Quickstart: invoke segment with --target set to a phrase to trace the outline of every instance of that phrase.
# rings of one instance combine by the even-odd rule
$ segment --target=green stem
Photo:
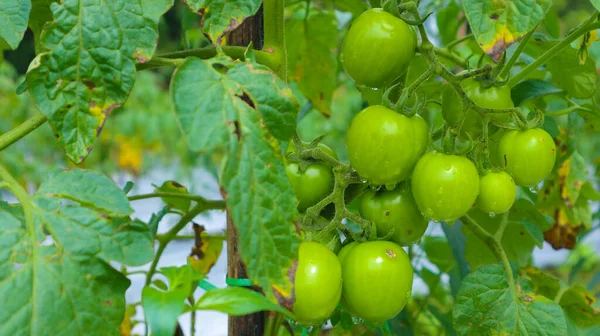
[[[558,54],[563,49],[571,44],[575,40],[589,31],[600,29],[600,22],[596,21],[595,20],[598,14],[594,13],[591,18],[561,41],[543,54],[534,61],[524,68],[507,82],[508,86],[513,87],[535,70]]]
[[[489,117],[485,117],[483,121],[483,135],[482,133],[484,147],[482,152],[483,158],[483,168],[485,171],[489,170],[491,166],[490,162],[489,151]]]
[[[47,119],[43,114],[37,114],[30,118],[18,126],[5,133],[0,136],[0,151],[1,151],[8,147],[40,126],[45,123]]]
[[[140,71],[150,69],[166,66],[170,66],[177,67],[183,63],[182,59],[178,59],[159,57],[154,57],[149,61],[144,63],[140,63],[136,64],[136,70]]]
[[[212,46],[210,47],[206,47],[173,52],[161,55],[156,58],[161,59],[180,59],[190,57],[196,57],[202,59],[208,59],[217,55],[217,50]],[[222,46],[221,49],[226,55],[234,59],[244,59],[246,50],[246,47],[234,46]],[[259,50],[255,50],[254,53],[257,62],[271,68],[273,67],[273,56],[271,53]],[[145,65],[143,64],[137,64],[138,70]],[[149,62],[150,64],[154,59]]]
[[[502,247],[501,243],[495,236],[490,234],[484,229],[475,221],[467,215],[466,215],[461,218],[462,222],[480,239],[487,245],[496,257],[498,261],[502,262],[504,268],[507,275],[508,282],[516,297],[518,294],[514,277],[511,266],[508,260],[506,253]]]
[[[470,39],[474,37],[473,36],[472,34],[469,34],[449,43],[446,47],[446,49],[451,50],[457,45]]]
[[[128,198],[129,201],[133,201],[152,198],[164,197],[186,199],[193,200],[204,204],[211,209],[217,209],[224,210],[226,206],[225,202],[221,200],[208,200],[201,196],[197,195],[187,194],[172,192],[157,192],[153,193],[145,194],[130,196]]]
[[[169,230],[166,234],[162,235],[157,235],[156,239],[158,240],[159,244],[155,257],[152,263],[148,272],[145,285],[147,286],[151,283],[153,275],[155,274],[157,265],[168,243],[175,238],[180,231],[195,217],[200,213],[207,210],[212,210],[209,204],[202,203],[198,203],[187,213],[183,216],[181,218],[175,226]]]
[[[263,3],[264,29],[264,40],[263,51],[270,54],[272,63],[271,68],[282,80],[287,81],[287,53],[286,49],[284,28],[285,24],[284,7],[284,0],[264,0]]]
[[[462,67],[462,68],[466,68],[468,67],[468,63],[458,55],[457,55],[445,48],[434,47],[433,51],[434,50],[435,54],[452,62]]]
[[[512,68],[529,41],[531,37],[535,31],[535,29],[533,29],[523,37],[514,53],[509,60],[504,66],[501,71],[499,75],[500,78],[506,78]]]
[[[577,105],[578,106],[571,106],[567,108],[551,112],[549,112],[545,113],[546,116],[551,117],[556,117],[566,115],[578,110],[583,110],[589,112],[594,112],[590,110]]]
[[[509,212],[507,212],[502,215],[502,217],[501,222],[499,227],[494,235],[495,239],[501,242],[506,228],[507,227],[509,222],[508,220]]]

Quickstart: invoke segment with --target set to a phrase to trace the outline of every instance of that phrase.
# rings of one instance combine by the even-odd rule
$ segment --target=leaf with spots
[[[22,39],[27,28],[27,24],[31,9],[31,0],[0,0],[0,39],[3,39],[11,49],[16,49]]]
[[[333,12],[320,9],[312,6],[306,11],[306,4],[302,4],[294,7],[294,13],[285,22],[286,36],[286,46],[288,57],[288,75],[290,80],[296,81],[301,92],[312,104],[315,109],[326,115],[330,115],[332,99],[336,86],[337,67],[338,63],[335,51],[338,43],[337,36],[337,21]]]
[[[51,175],[42,190],[32,196],[26,205],[16,205],[0,202],[0,291],[0,297],[12,299],[3,302],[0,312],[0,335],[28,334],[38,335],[118,335],[125,311],[125,292],[130,284],[129,280],[109,264],[115,262],[135,266],[149,262],[154,254],[152,236],[146,224],[128,219],[131,208],[120,203],[128,203],[122,190],[108,179],[101,180],[91,174],[89,179],[77,178],[86,174],[83,170],[73,170]],[[112,201],[95,207],[88,206],[87,202],[102,195]],[[67,179],[71,175],[69,186],[55,185],[59,175]],[[130,209],[123,217],[115,218],[111,214],[120,214],[124,208]],[[92,181],[99,188],[90,188]],[[32,216],[25,216],[24,207]],[[80,193],[76,193],[71,190],[79,189]]]
[[[462,282],[461,287],[457,296],[453,312],[453,320],[456,331],[461,335],[537,335],[558,336],[567,335],[567,330],[564,312],[558,304],[547,298],[532,292],[531,283],[525,279],[515,279],[519,284],[518,288],[511,288],[504,268],[498,264],[493,264],[477,269],[466,277]]]
[[[478,43],[485,53],[491,56],[494,60],[498,61],[506,49],[536,27],[542,20],[552,4],[552,0],[514,0],[510,1],[504,0],[485,1],[477,0],[464,0],[463,3],[466,15],[474,35]]]
[[[172,4],[174,0],[157,0],[144,2],[121,0],[109,0],[98,2],[78,0],[65,0],[60,3],[52,3],[50,7],[53,14],[54,20],[46,26],[39,42],[41,48],[40,52],[30,65],[27,75],[27,83],[34,102],[49,121],[58,140],[65,149],[69,158],[79,164],[87,156],[111,111],[125,102],[135,82],[135,65],[149,60],[154,52],[158,38],[157,25],[158,19]]]
[[[289,88],[268,69],[258,64],[236,61],[222,57],[209,60],[189,58],[178,68],[172,79],[171,94],[175,110],[183,130],[187,137],[190,149],[197,151],[207,151],[216,148],[224,149],[228,154],[221,181],[224,197],[239,234],[239,252],[247,268],[249,278],[264,289],[267,296],[273,297],[272,287],[285,297],[292,296],[291,285],[287,275],[297,256],[299,238],[295,233],[294,223],[297,219],[296,200],[284,170],[279,140],[288,140],[294,130],[298,106]]]
[[[203,22],[203,29],[210,37],[214,44],[222,44],[223,40],[222,37],[228,32],[239,26],[244,19],[255,14],[261,5],[262,0],[184,0],[191,10],[202,16]]]

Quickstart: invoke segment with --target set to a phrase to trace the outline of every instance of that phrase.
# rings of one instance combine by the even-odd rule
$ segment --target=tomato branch
[[[499,74],[499,78],[506,78],[512,68],[518,59],[519,59],[520,55],[524,49],[535,31],[535,29],[533,29],[523,37],[514,53],[506,64],[502,68]]]
[[[18,126],[5,133],[0,136],[0,152],[30,133],[46,122],[48,120],[43,114],[39,113],[34,116],[28,119],[24,122]]]
[[[130,196],[128,197],[129,201],[133,201],[152,198],[163,197],[176,198],[193,200],[199,203],[203,203],[207,208],[211,209],[215,209],[224,210],[226,206],[225,202],[221,200],[208,200],[201,196],[197,195],[186,194],[173,192],[157,192],[153,193],[145,194]]]
[[[263,52],[268,53],[271,62],[270,67],[282,80],[287,81],[287,54],[284,36],[285,19],[284,10],[284,0],[264,0],[263,3],[264,29],[264,39]]]
[[[596,21],[598,14],[596,11],[585,23],[571,33],[564,39],[544,53],[533,62],[524,68],[516,75],[509,80],[507,84],[511,87],[513,87],[525,78],[532,72],[551,59],[559,53],[563,49],[568,46],[574,41],[581,36],[592,30],[600,29],[600,22]]]

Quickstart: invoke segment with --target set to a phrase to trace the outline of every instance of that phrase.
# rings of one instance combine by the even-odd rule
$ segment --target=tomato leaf
[[[552,81],[560,88],[564,90],[573,97],[582,99],[591,97],[595,92],[597,76],[595,60],[591,57],[588,57],[584,64],[580,64],[577,54],[577,50],[570,47],[566,47],[554,57],[545,64],[552,75]],[[536,34],[529,42],[525,48],[525,52],[534,57],[538,57],[545,52],[560,42],[553,41]]]
[[[250,314],[261,311],[273,311],[281,313],[287,317],[293,319],[294,317],[292,313],[286,309],[269,301],[266,297],[259,293],[249,289],[241,287],[227,287],[208,291],[196,302],[195,309],[202,310],[214,310],[222,312],[232,316],[238,316]]]
[[[129,265],[141,265],[150,261],[154,253],[151,234],[144,223],[132,221],[127,217],[132,211],[122,190],[110,180],[95,173],[77,169],[54,172],[31,199],[32,203],[27,207],[32,213],[33,219],[31,223],[26,222],[23,207],[0,202],[0,245],[4,247],[0,255],[0,297],[12,297],[4,303],[0,315],[0,334],[6,335],[22,333],[35,334],[103,335],[118,334],[125,310],[125,292],[130,284],[126,277],[110,266],[111,261]],[[35,314],[39,310],[44,310],[44,314]],[[117,218],[112,215],[124,215]]]
[[[516,107],[526,100],[543,96],[558,93],[564,91],[558,88],[557,88],[552,84],[546,81],[534,79],[530,79],[519,83],[511,89],[511,96],[514,103]]]
[[[9,45],[11,49],[16,49],[23,37],[27,28],[27,24],[31,9],[31,0],[0,0],[0,27],[3,27],[0,31],[0,39],[3,39]]]
[[[166,291],[151,287],[145,287],[142,291],[142,304],[146,320],[151,330],[153,335],[169,336],[174,334],[178,317],[184,312],[185,299],[190,295],[190,284],[184,285],[176,285],[170,280],[170,288]]]
[[[285,24],[286,34],[286,46],[288,57],[288,75],[290,80],[296,81],[301,92],[312,104],[315,109],[326,115],[330,115],[332,98],[336,85],[337,67],[338,63],[334,51],[338,45],[337,34],[337,23],[334,13],[311,6],[307,12],[305,6],[297,6],[293,15],[287,19]]]
[[[32,6],[30,15],[28,25],[34,35],[35,43],[35,47],[36,51],[40,52],[40,39],[43,28],[46,23],[53,20],[53,16],[50,7],[55,0],[32,0],[31,2]]]
[[[600,0],[590,0],[592,4],[596,9],[596,10],[600,11]]]
[[[537,25],[544,17],[552,4],[552,0],[542,0],[534,1],[524,0],[502,1],[463,0],[465,12],[475,37],[483,51],[497,61],[501,58],[503,52],[512,44],[521,38],[530,31],[534,29]]]
[[[565,317],[560,306],[544,296],[536,295],[530,291],[527,282],[520,281],[521,285],[521,292],[516,293],[510,288],[506,273],[503,267],[497,264],[493,264],[477,269],[463,280],[461,288],[456,300],[453,313],[455,330],[460,334],[478,335],[483,334],[540,334],[552,336],[564,335],[567,333]]]
[[[446,238],[444,237],[425,236],[422,243],[421,247],[427,255],[427,259],[435,265],[440,271],[446,273],[456,266],[456,261],[452,253],[452,250]]]
[[[262,287],[270,298],[273,293],[267,289],[277,286],[287,298],[291,295],[291,284],[286,274],[297,256],[298,240],[293,223],[297,218],[296,200],[284,170],[278,139],[288,139],[295,127],[295,120],[298,106],[288,87],[264,66],[250,63],[234,62],[226,57],[205,61],[195,58],[188,58],[178,69],[172,79],[171,93],[176,111],[191,149],[199,151],[225,145],[228,155],[221,182],[224,196],[239,234],[239,248],[240,254],[248,269],[249,278]],[[206,98],[197,99],[196,92],[203,92]],[[269,258],[256,258],[257,255],[269,255]]]
[[[209,36],[214,44],[222,44],[222,37],[228,32],[240,25],[244,18],[254,15],[260,7],[261,0],[184,0],[191,10],[200,15],[202,15],[203,29]]]
[[[464,21],[464,16],[462,21],[459,18],[461,12],[461,8],[455,1],[450,1],[448,5],[440,8],[437,14],[436,18],[437,24],[441,37],[442,43],[445,45],[457,39],[457,31]]]
[[[111,111],[124,103],[135,82],[135,62],[147,62],[153,55],[158,37],[157,26],[158,19],[172,4],[174,0],[161,0],[141,3],[136,1],[116,0],[97,4],[76,0],[64,0],[61,4],[53,3],[51,7],[55,20],[47,26],[41,39],[42,50],[32,62],[27,74],[27,83],[33,99],[37,106],[48,119],[59,142],[66,150],[67,154],[75,163],[79,163],[85,159]]]
[[[176,193],[185,195],[189,195],[187,188],[179,183],[175,181],[165,181],[159,188],[155,188],[155,192]],[[171,208],[178,209],[185,212],[189,210],[191,204],[191,200],[182,198],[172,197],[161,197],[164,203]]]

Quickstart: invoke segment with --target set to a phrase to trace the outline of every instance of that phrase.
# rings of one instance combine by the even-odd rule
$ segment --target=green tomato
[[[333,191],[334,181],[334,176],[331,168],[328,164],[320,162],[309,165],[304,172],[301,172],[297,163],[290,162],[284,158],[286,173],[298,200],[298,210],[303,211],[317,203]],[[318,148],[327,154],[337,159],[337,156],[332,149],[324,144],[319,143]],[[288,146],[287,152],[295,152],[294,142],[290,142]]]
[[[431,152],[424,155],[416,165],[412,177],[412,189],[417,205],[426,217],[438,221],[452,222],[456,219],[466,214],[472,207],[479,193],[479,177],[476,166],[467,157]]]
[[[293,311],[297,322],[303,325],[316,325],[321,323],[328,318],[338,305],[341,296],[342,286],[342,272],[341,265],[336,255],[324,245],[314,242],[304,242],[300,244],[298,262],[295,278],[295,302],[293,306]]]
[[[416,35],[413,29],[402,20],[379,8],[375,8],[367,11],[362,14],[353,22],[344,39],[341,52],[341,61],[346,72],[357,84],[375,88],[383,88],[405,72],[415,54],[417,42]]]
[[[481,107],[493,109],[500,109],[515,108],[511,96],[510,87],[506,86],[483,88],[478,81],[468,78],[461,82],[461,86],[467,96],[476,104]],[[447,123],[452,126],[458,124],[462,115],[462,100],[450,86],[446,86],[442,94],[442,114]],[[474,109],[470,109],[465,112],[467,113],[461,129],[461,133],[469,133],[475,138],[479,137],[482,133],[483,123],[481,116]],[[498,119],[504,121],[508,118],[508,114]]]
[[[395,184],[407,179],[420,156],[425,152],[428,144],[428,128],[426,122],[418,115],[409,118],[386,107],[379,105],[374,105],[366,108],[355,117],[348,130],[346,144],[350,161],[353,166],[362,178],[375,185]]]
[[[390,191],[383,188],[379,191],[369,190],[362,195],[359,201],[359,211],[362,217],[375,223],[378,236],[384,236],[394,228],[394,233],[390,240],[400,245],[405,246],[411,245],[419,241],[425,232],[428,226],[428,222],[421,213],[416,204],[409,185],[405,183]]]
[[[545,130],[538,128],[521,131],[508,131],[502,137],[498,145],[498,152],[499,158],[506,171],[511,174],[517,185],[527,187],[535,186],[545,179],[550,173],[554,166],[556,158],[556,147],[553,139]]]
[[[403,309],[411,295],[413,278],[413,269],[409,258],[401,246],[389,241],[370,241],[355,246],[349,250],[342,263],[343,283],[343,303],[345,308],[355,316],[374,324],[379,324],[394,317]]]
[[[480,191],[475,205],[484,212],[492,214],[499,214],[507,212],[512,206],[516,197],[516,186],[512,177],[506,171],[501,171],[497,172],[490,172],[480,178]]]

